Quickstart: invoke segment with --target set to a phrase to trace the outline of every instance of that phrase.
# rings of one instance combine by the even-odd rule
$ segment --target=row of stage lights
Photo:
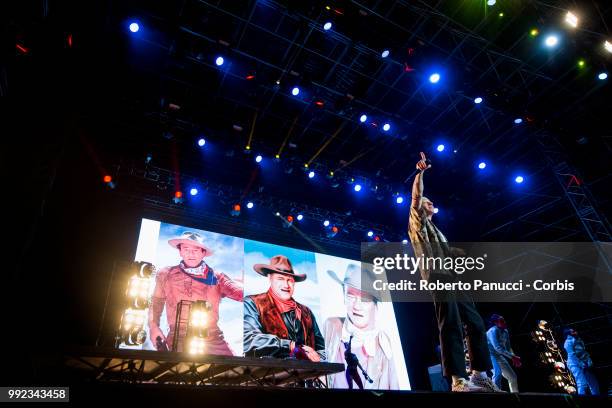
[[[135,346],[142,345],[146,340],[147,334],[144,328],[146,320],[148,314],[149,300],[152,293],[151,277],[155,270],[152,264],[145,262],[136,262],[132,267],[131,276],[129,277],[126,292],[126,307],[122,315],[120,324],[116,339],[116,345],[124,344],[130,346]]]
[[[568,372],[564,358],[557,344],[553,333],[549,323],[544,320],[539,320],[536,330],[531,333],[533,341],[537,344],[540,358],[540,362],[544,367],[548,367],[552,372],[549,376],[549,380],[552,386],[561,390],[569,394],[576,394],[576,384],[572,375]]]
[[[116,338],[116,345],[139,346],[145,343],[147,336],[145,329],[145,324],[148,314],[153,287],[151,278],[155,272],[155,267],[149,262],[134,262],[131,268],[132,275],[128,278],[126,294],[126,307],[122,315]],[[201,355],[205,353],[205,340],[208,335],[208,315],[211,310],[210,304],[205,301],[189,302],[189,315],[187,323],[186,342],[185,350],[194,355]],[[156,348],[160,351],[170,351],[168,345],[160,338],[156,338]],[[182,308],[182,303],[178,305]]]
[[[551,33],[546,35],[543,42],[544,46],[550,49],[556,48],[560,44],[561,40],[559,35],[555,33]],[[565,17],[565,22],[571,29],[576,29],[579,24],[579,19],[575,13],[568,11]],[[428,75],[428,79],[431,84],[438,84],[442,78],[441,72],[432,72]],[[129,24],[129,29],[132,33],[136,33],[140,31],[140,26],[138,22],[134,21]],[[224,56],[216,56],[214,61],[217,67],[222,67],[226,62]],[[612,43],[604,39],[603,48],[607,53],[612,53]],[[597,73],[597,78],[601,81],[607,80],[609,74],[605,71],[601,71]],[[332,21],[325,21],[322,26],[324,31],[330,31],[333,27]],[[291,88],[291,94],[296,97],[300,95],[301,89],[296,85]],[[384,132],[388,132],[392,129],[392,124],[385,121],[381,127]],[[368,116],[366,112],[359,115],[359,122],[364,123],[368,122]],[[388,58],[391,53],[389,49],[384,49],[379,56],[383,59]],[[586,67],[586,59],[580,58],[577,63],[578,68],[582,69]],[[540,33],[537,28],[532,28],[529,33],[531,37],[537,37]],[[475,96],[473,102],[478,105],[484,102],[483,96]],[[523,122],[523,118],[517,117],[513,121],[517,126]],[[488,6],[493,6],[497,3],[496,0],[487,0]],[[374,127],[378,127],[378,122],[370,120],[369,124]],[[318,100],[314,102],[320,107],[324,105],[323,101]],[[256,77],[252,74],[248,74],[245,79],[250,80]],[[500,11],[499,18],[503,17],[504,13]],[[280,81],[276,80],[276,86],[280,85]],[[327,11],[331,10],[330,6],[326,6]]]
[[[334,237],[340,231],[328,220],[324,220],[323,226],[328,237]],[[364,190],[363,185],[356,181],[352,177],[346,181],[351,187],[354,192],[359,193]],[[398,192],[391,195],[393,200],[396,205],[404,205],[407,201],[407,197]],[[181,204],[185,201],[185,196],[183,192],[179,190],[174,192],[173,202],[176,204]],[[305,218],[303,214],[298,214],[294,219],[294,215],[289,215],[284,221],[284,225],[289,224],[291,226],[294,220],[301,221]],[[236,217],[240,215],[242,208],[241,203],[235,203],[230,210],[230,214]],[[111,175],[105,175],[103,178],[104,183],[111,189],[116,187]],[[315,171],[309,169],[306,163],[304,169],[309,179],[315,179],[317,175]],[[189,189],[189,195],[193,197],[197,196],[201,192],[195,185]],[[381,237],[373,233],[373,231],[368,231],[366,235],[370,239],[376,241],[380,241]],[[524,175],[516,175],[513,180],[517,184],[522,184],[525,180]],[[488,162],[482,161],[476,165],[479,171],[486,170]],[[206,140],[200,137],[196,142],[199,147],[204,148],[206,145]],[[251,211],[255,206],[254,201],[246,201],[246,208]],[[256,163],[261,164],[264,159],[262,155],[258,155],[254,158]],[[441,153],[446,149],[445,145],[439,144],[435,150]],[[434,208],[434,213],[438,213],[440,208]],[[333,171],[327,176],[333,179]],[[276,160],[281,159],[277,154]],[[407,239],[402,241],[407,244]]]
[[[379,122],[370,118],[366,112],[362,112],[358,117],[360,123],[366,123],[375,128],[380,127],[384,133],[390,132],[392,128],[392,123],[383,120],[382,127]],[[431,84],[435,85],[439,83],[443,78],[440,72],[435,71],[428,74],[428,80]],[[221,67],[226,64],[226,58],[221,55],[214,56],[214,62],[216,66]],[[292,96],[297,97],[301,94],[302,90],[297,84],[289,87]],[[129,25],[130,29],[133,33],[137,33],[140,29],[139,23],[134,22]],[[474,104],[478,105],[484,102],[483,96],[475,96],[473,100]],[[607,72],[600,72],[597,77],[601,80],[607,79]],[[387,58],[390,54],[390,50],[384,50],[381,54],[381,58]],[[517,125],[523,123],[522,117],[517,117],[512,122]],[[557,43],[559,38],[552,36],[546,43]],[[319,107],[324,106],[324,101],[317,99],[314,103]],[[251,80],[255,79],[254,73],[249,73],[244,79]],[[331,21],[324,24],[325,31],[329,30],[332,26]],[[583,59],[580,65],[581,69],[585,63]],[[280,79],[275,82],[278,87],[280,84]]]

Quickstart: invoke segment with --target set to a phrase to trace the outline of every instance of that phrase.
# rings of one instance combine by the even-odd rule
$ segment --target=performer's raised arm
[[[422,200],[424,188],[423,179],[423,174],[425,170],[432,166],[426,163],[426,157],[424,153],[420,151],[421,159],[416,165],[416,167],[419,171],[416,175],[413,183],[412,192],[412,207],[416,209],[420,209],[422,204]]]

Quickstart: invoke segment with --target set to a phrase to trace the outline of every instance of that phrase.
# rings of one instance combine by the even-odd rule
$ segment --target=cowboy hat
[[[340,284],[344,287],[349,287],[363,293],[371,296],[378,301],[380,301],[380,293],[374,289],[373,282],[374,282],[374,278],[369,269],[362,271],[362,269],[359,265],[353,264],[348,264],[343,281],[341,280],[335,272],[331,270],[327,270],[328,275],[336,282]]]
[[[202,236],[197,233],[189,231],[186,231],[179,237],[168,240],[169,245],[178,249],[179,244],[188,244],[196,246],[202,248],[205,256],[210,256],[213,254],[212,250],[204,245]]]
[[[292,267],[291,263],[287,257],[282,255],[278,255],[270,258],[270,264],[256,264],[252,267],[257,273],[263,276],[266,276],[270,273],[277,273],[293,277],[296,282],[303,282],[306,278],[306,274],[296,274]]]

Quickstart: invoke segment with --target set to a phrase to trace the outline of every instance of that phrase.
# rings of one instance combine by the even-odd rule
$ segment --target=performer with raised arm
[[[441,359],[444,375],[452,378],[452,392],[490,392],[499,390],[487,375],[486,371],[491,369],[485,326],[483,320],[470,297],[461,291],[448,292],[432,291],[436,316],[440,335]],[[431,168],[424,153],[420,152],[421,160],[416,164],[417,172],[413,183],[408,232],[416,257],[439,257],[443,258],[466,255],[462,249],[450,247],[446,238],[432,221],[434,210],[433,202],[423,195],[424,187],[423,177],[426,170]],[[442,269],[429,269],[423,266],[420,270],[422,280],[438,280],[444,282],[452,282],[458,280],[454,271]],[[467,327],[468,347],[472,372],[468,379],[466,370],[463,343],[463,325]]]

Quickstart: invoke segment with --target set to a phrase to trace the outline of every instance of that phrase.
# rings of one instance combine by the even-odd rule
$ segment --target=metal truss
[[[322,32],[319,22],[313,17],[286,8],[283,4],[271,0],[252,2],[244,12],[238,12],[226,2],[213,3],[205,0],[186,0],[233,20],[237,28],[237,41],[230,45],[232,52],[252,62],[278,73],[280,77],[305,69],[318,59],[332,65],[322,82],[312,81],[313,93],[344,97],[359,79],[369,81],[364,96],[351,102],[354,111],[365,109],[370,112],[389,115],[399,122],[413,126],[427,108],[441,103],[425,97],[418,81],[404,72],[402,62],[388,58],[381,64],[378,51],[335,31],[325,34],[336,45],[328,50],[317,49],[309,40],[317,31]],[[471,29],[439,11],[435,6],[423,1],[416,2],[398,1],[391,3],[378,2],[370,7],[360,1],[352,1],[354,5],[408,36],[403,45],[407,47],[418,41],[431,47],[446,57],[446,62],[460,64],[479,74],[473,86],[492,80],[501,85],[507,86],[511,95],[521,89],[528,89],[537,83],[535,98],[541,97],[555,87],[579,99],[576,95],[542,72],[542,67],[515,57],[509,53],[525,38],[520,38],[505,51],[494,46],[495,38],[487,39],[478,34],[478,27]],[[542,186],[544,193],[533,192],[522,196],[526,199],[542,194],[543,203],[517,217],[513,215],[484,232],[483,237],[488,238],[511,237],[510,232],[519,222],[521,235],[513,239],[537,239],[544,231],[554,231],[557,240],[582,239],[581,229],[576,226],[571,216],[561,216],[549,222],[542,221],[541,215],[546,211],[560,210],[562,214],[570,214],[561,191],[549,192],[549,186]],[[501,143],[512,130],[506,113],[487,106],[479,107],[477,114],[473,103],[467,112],[459,106],[470,97],[462,92],[452,92],[445,89],[446,106],[425,126],[431,129],[449,115],[453,115],[453,135],[460,147],[469,143],[478,127],[484,124],[492,138],[480,138],[473,146]],[[253,54],[245,46],[244,38],[247,30],[253,30],[272,37],[285,44],[280,63],[275,63]],[[594,224],[592,230],[609,237],[609,229],[602,228],[601,217],[591,218],[593,206],[584,206],[587,195],[571,192],[570,202],[583,223]],[[263,108],[221,95],[217,95],[237,105],[245,106],[282,120],[288,121],[269,110],[272,99],[280,90],[272,86],[260,85],[269,99],[263,102]],[[343,113],[324,107],[323,112],[354,123],[337,138],[338,143],[348,143],[358,128],[356,116],[349,110]],[[179,12],[177,33],[203,41],[213,47],[218,47],[218,40],[182,23],[182,16]],[[401,95],[405,102],[394,113],[380,108],[380,104],[391,91]],[[271,24],[264,26],[256,22],[253,17],[258,6],[269,10]],[[290,37],[279,30],[287,22],[303,22],[301,31]],[[422,108],[410,121],[403,116],[404,109],[415,103]],[[412,82],[412,92],[405,91],[395,86],[405,77]],[[366,102],[375,87],[384,89],[377,102]],[[208,63],[186,55],[187,62],[214,67]],[[319,161],[312,164],[325,171],[338,170]],[[193,86],[188,80],[169,76],[165,79]],[[316,219],[323,219],[328,213],[323,210],[310,214]],[[302,135],[315,126],[311,120],[299,131]],[[299,54],[306,59],[299,68],[295,65]],[[404,24],[408,15],[413,22],[412,27]],[[168,55],[176,57],[173,47],[168,47]],[[342,62],[345,55],[353,56],[349,63]],[[498,214],[497,210],[487,217],[492,221]],[[355,159],[370,152],[364,149]],[[308,108],[308,103],[304,102],[303,114]],[[476,114],[480,115],[480,120],[471,120]],[[514,144],[506,153],[518,147]],[[511,18],[505,25],[513,24]]]
[[[167,191],[174,191],[175,173],[169,170],[153,166],[115,165],[115,178],[119,181],[128,178],[136,179],[135,186],[129,191],[119,185],[113,193],[127,196],[132,199],[141,199],[149,208],[161,211],[169,211],[193,216],[200,219],[205,219],[210,226],[227,228],[232,226],[250,229],[263,236],[268,236],[275,240],[281,237],[289,237],[295,241],[296,233],[305,236],[297,227],[283,228],[279,219],[277,227],[267,226],[257,223],[250,223],[229,215],[230,206],[242,200],[243,190],[235,186],[203,181],[193,176],[181,175],[182,184],[195,181],[212,197],[217,197],[223,205],[227,205],[227,215],[208,212],[190,206],[173,203]],[[350,213],[341,213],[303,204],[298,202],[271,197],[263,192],[254,192],[249,195],[249,200],[259,207],[268,209],[272,215],[278,212],[280,216],[301,213],[305,217],[321,224],[326,219],[331,221],[341,229],[337,236],[329,238],[323,234],[314,236],[310,234],[305,238],[315,246],[340,246],[354,253],[359,253],[361,240],[354,237],[363,237],[364,231],[372,230],[386,241],[400,241],[405,238],[393,229],[355,217]]]
[[[258,358],[230,356],[192,356],[184,353],[107,349],[79,349],[68,352],[64,357],[64,367],[80,377],[95,381],[119,382],[136,384],[141,383],[166,384],[232,386],[302,387],[327,388],[325,376],[344,371],[344,365],[336,363],[316,363],[292,359]]]

